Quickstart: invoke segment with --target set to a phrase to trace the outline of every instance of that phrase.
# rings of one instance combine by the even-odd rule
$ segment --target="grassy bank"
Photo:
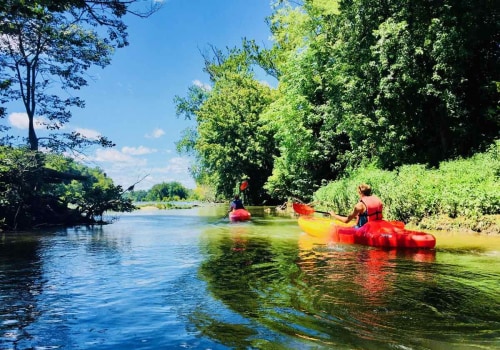
[[[442,162],[438,168],[428,168],[423,165],[413,165],[403,166],[393,171],[384,171],[371,166],[356,170],[348,177],[331,183],[321,188],[313,195],[318,207],[348,214],[359,199],[356,190],[358,184],[367,183],[371,185],[375,194],[381,198],[385,205],[384,214],[386,218],[404,221],[416,227],[435,230],[453,230],[500,234],[500,141],[497,141],[487,152],[477,154],[470,158]]]

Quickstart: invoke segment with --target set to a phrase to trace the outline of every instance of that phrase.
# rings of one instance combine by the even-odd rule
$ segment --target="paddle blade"
[[[246,180],[242,182],[240,186],[240,191],[244,191],[248,186],[248,181]]]
[[[313,208],[305,204],[298,203],[294,202],[293,205],[293,207],[294,211],[300,215],[314,215],[312,214],[316,211]]]

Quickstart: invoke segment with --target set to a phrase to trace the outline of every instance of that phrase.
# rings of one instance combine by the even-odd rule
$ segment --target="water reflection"
[[[268,344],[287,344],[292,347],[311,348],[385,348],[407,346],[414,348],[433,348],[442,344],[457,344],[462,341],[487,343],[491,336],[498,336],[499,315],[495,308],[483,307],[480,316],[471,311],[477,303],[498,306],[498,297],[484,289],[471,287],[463,273],[454,265],[451,270],[437,262],[437,252],[433,250],[387,250],[351,245],[329,244],[303,234],[298,237],[298,246],[292,247],[268,236],[255,235],[255,227],[249,225],[230,228],[221,233],[207,233],[206,258],[199,271],[207,282],[209,291],[228,308],[240,316],[237,324],[212,320],[210,330],[220,327],[228,329],[239,328],[233,332],[234,343],[246,347],[262,338],[263,329],[272,329],[275,337],[265,338]],[[454,274],[461,277],[457,280],[448,278]],[[476,280],[485,279],[480,276],[472,276]]]
[[[2,322],[0,330],[0,344],[6,342],[15,344],[21,337],[26,336],[24,330],[28,326],[38,318],[39,312],[37,305],[37,297],[42,292],[44,282],[42,278],[42,264],[40,256],[40,243],[38,239],[27,238],[23,237],[17,237],[8,245],[4,244],[7,235],[3,234],[0,246],[0,278],[2,285],[0,296],[0,318]]]
[[[434,347],[441,342],[452,344],[457,341],[457,334],[461,334],[462,341],[469,342],[482,339],[487,345],[491,335],[498,334],[499,317],[498,306],[498,294],[493,294],[489,288],[485,288],[485,281],[491,281],[491,276],[481,276],[476,273],[466,274],[456,266],[436,263],[436,251],[393,250],[389,251],[356,246],[327,245],[323,242],[316,242],[305,235],[298,241],[301,246],[301,259],[299,264],[307,276],[308,284],[326,294],[327,305],[313,306],[316,308],[328,309],[330,314],[336,314],[340,319],[351,320],[351,325],[347,320],[343,326],[354,331],[360,338],[383,343],[408,344],[419,347],[424,346]],[[474,304],[477,312],[478,304],[482,305],[483,311],[473,316]],[[477,288],[470,282],[469,278],[477,282]],[[342,310],[350,310],[345,315]]]
[[[279,321],[281,308],[288,309],[288,296],[286,292],[289,273],[298,271],[293,263],[298,247],[286,244],[290,237],[279,240],[273,239],[264,226],[248,223],[215,228],[206,231],[203,237],[204,254],[205,258],[200,267],[200,275],[207,283],[207,289],[216,299],[221,301],[232,313],[224,313],[222,318],[217,318],[218,313],[207,316],[210,312],[198,314],[191,319],[205,335],[218,339],[233,348],[253,348],[272,347],[278,349],[298,348],[302,341],[286,335],[295,333],[290,327]],[[274,333],[268,330],[275,329]]]
[[[190,210],[129,213],[114,225],[90,228],[78,228],[7,237],[0,244],[0,349],[58,348],[63,349],[158,349],[181,348],[206,349],[395,349],[500,348],[499,256],[496,250],[462,248],[449,245],[432,251],[397,251],[322,242],[301,233],[295,219],[268,215],[254,210],[252,222],[231,224],[224,215],[225,208],[218,213],[210,207]]]

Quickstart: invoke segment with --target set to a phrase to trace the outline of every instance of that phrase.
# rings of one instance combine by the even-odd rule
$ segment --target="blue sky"
[[[88,165],[101,167],[117,184],[127,187],[148,175],[135,189],[149,189],[152,185],[163,182],[177,181],[189,188],[194,188],[195,184],[188,171],[190,159],[176,153],[175,142],[180,139],[181,131],[194,123],[182,118],[178,119],[175,114],[174,96],[186,96],[188,87],[195,83],[208,84],[208,77],[203,71],[203,59],[200,53],[210,44],[220,48],[239,46],[243,37],[254,39],[259,43],[271,47],[270,32],[265,20],[272,12],[269,0],[167,0],[159,12],[146,19],[127,17],[125,21],[128,27],[130,45],[116,51],[111,64],[104,69],[92,69],[91,74],[95,79],[85,88],[76,93],[86,101],[85,109],[72,109],[73,116],[65,130],[79,130],[89,135],[102,134],[116,143],[116,147],[109,149],[97,149],[88,153]],[[14,104],[8,111],[8,116],[4,121],[16,131],[27,133],[26,127],[27,119],[21,106]]]

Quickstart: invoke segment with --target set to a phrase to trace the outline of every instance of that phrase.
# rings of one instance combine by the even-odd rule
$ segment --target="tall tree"
[[[90,140],[75,132],[70,134],[52,133],[48,138],[38,138],[35,129],[35,118],[39,116],[48,130],[59,130],[71,117],[71,107],[84,107],[84,100],[71,95],[71,90],[77,90],[88,84],[87,70],[92,66],[104,67],[109,64],[115,48],[128,45],[126,27],[121,19],[138,0],[126,1],[122,0],[112,1],[79,0],[61,1],[22,1],[12,0],[0,6],[0,81],[3,87],[0,91],[1,102],[19,100],[23,102],[29,120],[28,139],[31,150],[38,150],[41,145],[56,150],[63,148],[74,148],[82,144],[97,143],[103,146],[112,146],[111,142],[104,137],[94,140]],[[133,12],[141,16],[146,16],[155,11],[154,7],[141,12]],[[102,37],[99,27],[108,28],[108,37]]]
[[[487,146],[499,135],[500,123],[498,112],[500,69],[497,61],[500,54],[498,8],[494,1],[381,1],[366,0],[334,1],[307,0],[289,7],[286,1],[279,1],[282,6],[273,15],[270,22],[275,44],[272,49],[279,78],[279,98],[268,111],[266,118],[274,127],[280,153],[267,186],[268,190],[305,196],[324,182],[345,175],[349,170],[368,162],[375,162],[381,167],[391,169],[402,164],[421,163],[434,165],[445,159],[468,155]]]
[[[333,117],[328,95],[332,93],[328,80],[331,76],[332,54],[333,48],[324,28],[330,19],[338,14],[338,3],[334,1],[314,1],[304,7],[285,5],[274,13],[270,21],[271,29],[275,43],[273,49],[280,81],[279,86],[279,96],[265,114],[265,118],[274,129],[275,138],[281,152],[274,165],[273,174],[265,186],[269,191],[282,197],[299,197],[306,198],[325,181],[333,179],[346,167],[338,160],[348,146],[345,135],[342,131],[337,132],[338,119]]]
[[[245,51],[235,49],[226,54],[212,47],[212,55],[205,55],[205,70],[209,75],[214,87],[200,100],[193,100],[197,95],[191,90],[191,103],[186,103],[186,99],[177,99],[179,106],[196,106],[192,110],[196,118],[197,125],[196,132],[186,133],[179,144],[186,150],[191,149],[195,152],[198,162],[195,169],[198,173],[197,180],[208,181],[215,188],[217,193],[227,198],[233,195],[236,186],[244,179],[248,179],[252,189],[246,192],[248,203],[261,203],[269,197],[263,190],[263,186],[272,170],[273,156],[277,153],[269,126],[261,119],[261,115],[273,99],[273,93],[270,87],[255,80],[251,67],[251,60]],[[202,103],[192,103],[198,101]]]

